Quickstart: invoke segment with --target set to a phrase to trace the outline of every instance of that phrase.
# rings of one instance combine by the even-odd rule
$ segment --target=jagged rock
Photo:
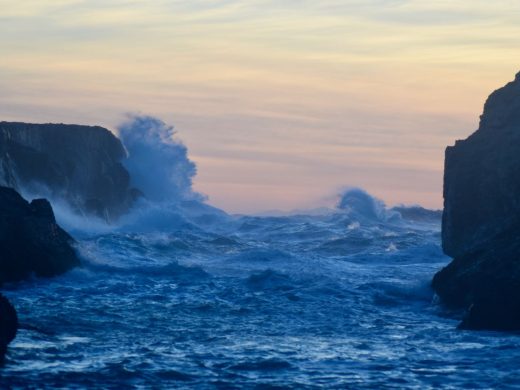
[[[457,142],[446,150],[444,185],[444,208],[442,232],[443,250],[455,260],[433,277],[433,287],[443,302],[450,306],[466,309],[467,313],[461,327],[476,329],[502,329],[507,330],[520,329],[520,72],[513,82],[492,93],[486,102],[478,130],[466,140]]]
[[[25,200],[12,188],[0,187],[0,283],[21,281],[32,275],[46,277],[54,276],[66,272],[80,263],[78,258],[72,246],[74,240],[62,229],[57,224],[51,207],[48,201],[44,199],[36,199],[30,203]]]
[[[0,294],[0,362],[4,359],[8,344],[13,341],[17,333],[18,327],[19,326],[18,321],[17,313],[15,309],[11,303],[4,296]]]
[[[105,128],[75,125],[53,124],[35,124],[0,122],[0,185],[12,187],[20,191],[21,188],[38,193],[44,192],[50,196],[65,199],[69,204],[83,212],[96,214],[110,220],[116,218],[126,211],[140,194],[138,190],[130,188],[130,175],[120,162],[127,156],[125,150],[118,138]]]

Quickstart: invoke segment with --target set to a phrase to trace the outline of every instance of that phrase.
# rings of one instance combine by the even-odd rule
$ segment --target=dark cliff
[[[514,81],[491,94],[485,105],[479,129],[466,140],[456,142],[455,146],[447,148],[445,161],[444,194],[444,210],[442,236],[444,249],[447,254],[454,257],[461,255],[513,224],[520,218],[520,72]]]
[[[53,211],[48,201],[44,199],[36,199],[30,203],[25,200],[12,188],[0,187],[0,284],[21,281],[33,275],[44,277],[49,277],[61,274],[80,264],[79,260],[72,246],[74,240],[56,223]]]
[[[15,188],[41,193],[41,188],[47,188],[47,195],[64,199],[75,208],[83,212],[93,213],[108,219],[116,218],[126,211],[138,195],[138,191],[130,188],[130,176],[121,163],[126,156],[125,150],[118,138],[105,128],[75,125],[53,124],[36,124],[0,122],[0,184]]]
[[[81,264],[72,246],[74,240],[63,230],[57,225],[50,203],[44,199],[35,199],[30,203],[23,199],[14,189],[0,186],[0,284],[18,282],[33,276],[48,277],[59,275]],[[2,362],[8,345],[15,337],[18,327],[18,320],[16,310],[6,298],[0,294],[0,363]]]
[[[442,229],[443,250],[455,259],[434,277],[433,286],[442,301],[450,306],[466,309],[467,314],[463,322],[463,327],[478,329],[520,329],[520,72],[513,82],[492,93],[486,102],[478,130],[464,141],[458,141],[446,150],[444,184],[444,209]]]
[[[7,298],[0,294],[0,364],[3,363],[7,350],[7,346],[13,341],[16,336],[19,327],[18,316],[16,311],[14,307]]]

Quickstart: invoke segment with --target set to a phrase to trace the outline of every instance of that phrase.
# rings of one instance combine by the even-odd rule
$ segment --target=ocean
[[[231,216],[198,202],[185,202],[179,205],[141,204],[117,224],[108,225],[69,214],[55,206],[58,220],[76,239],[83,266],[53,279],[35,279],[6,288],[5,293],[19,311],[21,328],[15,341],[10,345],[5,367],[0,371],[0,388],[118,388],[275,389],[351,388],[355,389],[514,388],[520,383],[518,366],[520,337],[510,334],[457,330],[457,317],[438,304],[429,285],[434,274],[450,261],[440,248],[440,220],[437,214],[413,208],[404,213],[385,208],[361,191],[350,192],[336,209],[316,215],[294,215],[270,217]]]

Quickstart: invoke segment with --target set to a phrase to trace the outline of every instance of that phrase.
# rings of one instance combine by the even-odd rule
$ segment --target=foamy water
[[[450,261],[440,249],[440,215],[412,209],[402,215],[357,188],[345,192],[338,202],[338,208],[311,215],[276,217],[232,217],[204,203],[203,197],[192,190],[191,181],[196,171],[182,143],[172,140],[173,129],[151,117],[136,117],[119,130],[131,157],[125,162],[136,185],[148,196],[116,224],[79,216],[58,199],[51,199],[60,224],[75,237],[83,266],[57,278],[33,280],[8,288],[5,293],[18,309],[22,328],[8,351],[6,366],[0,371],[0,388],[197,388],[201,389],[270,388],[393,388],[397,389],[460,388],[515,388],[520,381],[517,366],[520,339],[517,335],[456,330],[457,320],[436,303],[430,284],[433,274]],[[49,195],[46,191],[25,197]]]
[[[520,379],[516,369],[519,337],[489,332],[468,332],[456,330],[457,322],[434,303],[429,283],[434,273],[449,261],[441,252],[439,222],[435,218],[419,221],[402,220],[394,214],[389,220],[342,209],[332,215],[265,218],[198,217],[206,224],[183,220],[167,230],[165,220],[140,232],[132,224],[101,232],[74,230],[84,266],[55,279],[30,281],[5,292],[19,310],[22,328],[10,348],[1,380],[4,386],[46,388],[157,388],[278,388],[476,388],[513,387]]]

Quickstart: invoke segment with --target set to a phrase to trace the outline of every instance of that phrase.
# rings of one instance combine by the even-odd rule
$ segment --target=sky
[[[0,0],[0,120],[101,125],[114,131],[130,112],[155,116],[174,126],[198,168],[195,189],[209,196],[209,202],[228,211],[242,213],[315,207],[330,203],[344,187],[362,187],[388,204],[416,204],[441,209],[444,148],[476,130],[485,99],[492,91],[511,81],[520,69],[520,2],[511,0],[418,1],[414,0],[221,0],[20,0]]]

